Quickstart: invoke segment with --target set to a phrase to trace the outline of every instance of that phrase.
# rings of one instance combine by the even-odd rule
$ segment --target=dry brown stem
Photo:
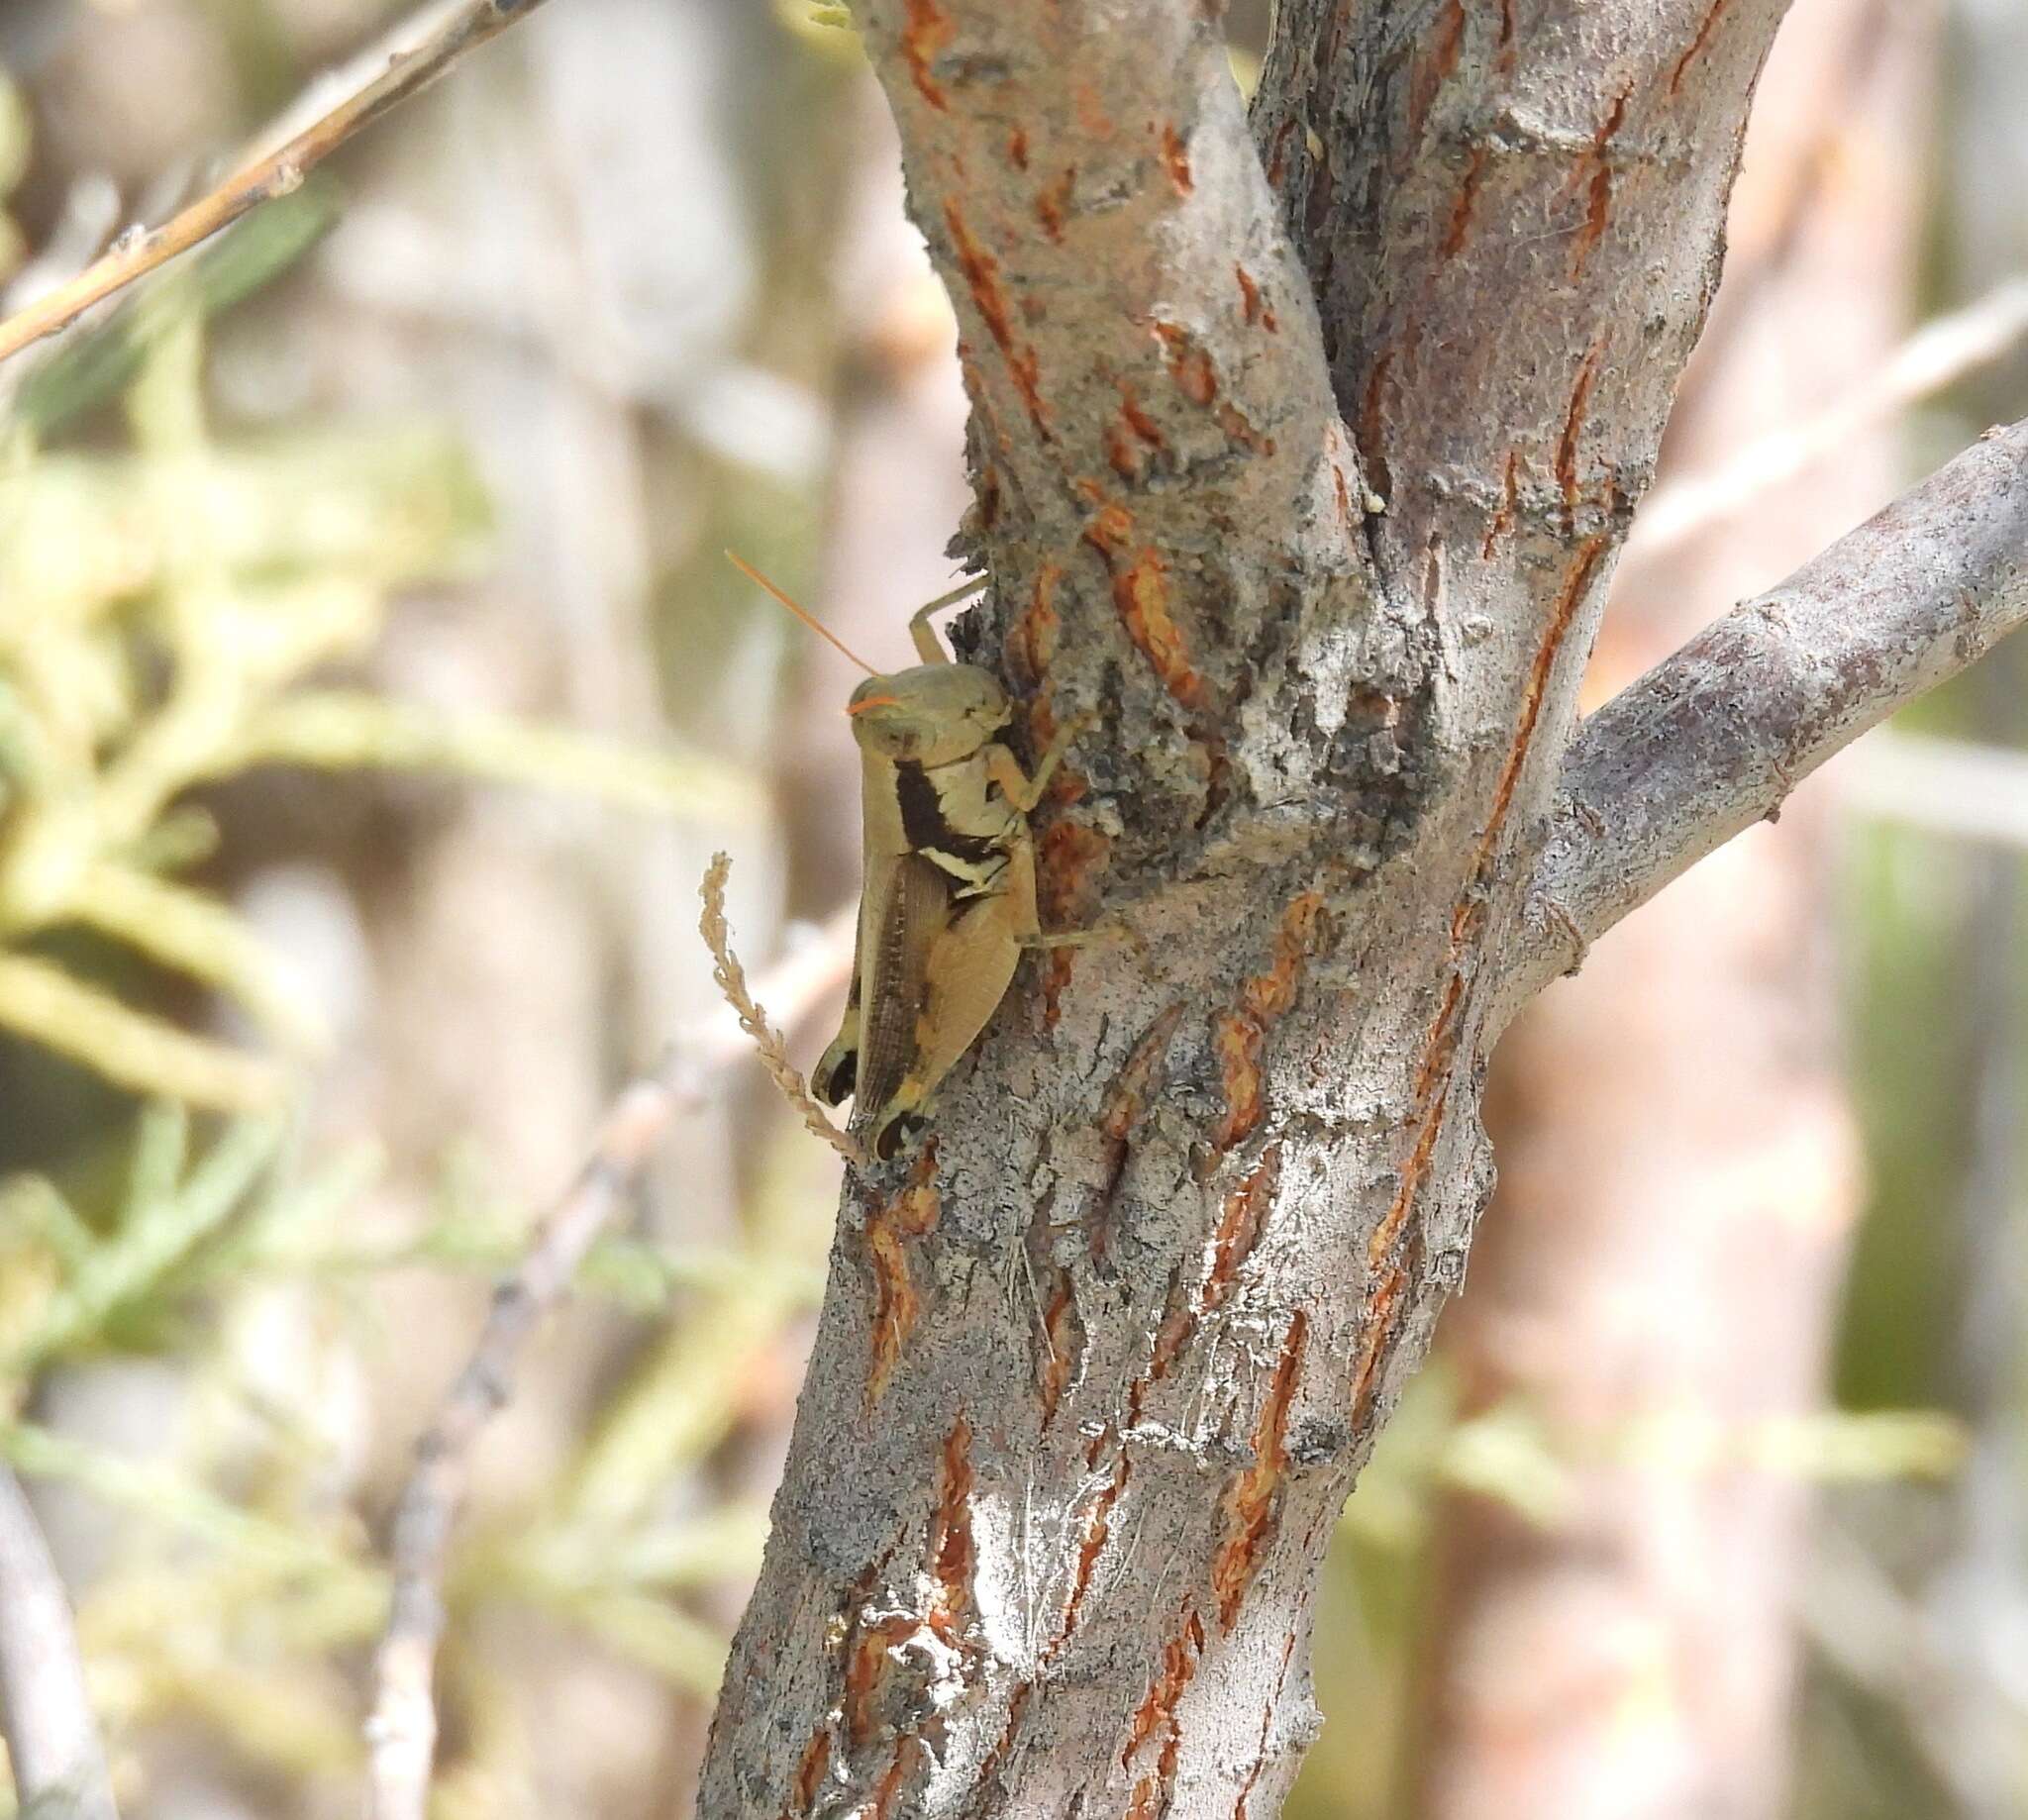
[[[541,5],[543,0],[464,0],[411,49],[391,53],[382,72],[347,95],[273,150],[257,151],[240,160],[225,178],[158,227],[123,234],[103,257],[0,324],[0,361],[71,324],[83,313],[228,226],[263,202],[291,193],[309,172],[356,133],[439,77],[451,64]],[[402,28],[402,39],[413,31],[413,19]]]

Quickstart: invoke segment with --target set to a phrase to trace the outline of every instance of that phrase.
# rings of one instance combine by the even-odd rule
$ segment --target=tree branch
[[[4,1736],[20,1808],[39,1811],[38,1802],[77,1820],[117,1820],[106,1764],[86,1686],[69,1604],[33,1510],[12,1468],[0,1464],[0,1736]]]
[[[391,1612],[374,1661],[374,1707],[366,1725],[370,1820],[425,1820],[437,1734],[433,1670],[446,1620],[442,1588],[453,1527],[464,1495],[471,1451],[481,1431],[510,1399],[514,1364],[530,1332],[566,1291],[579,1265],[674,1118],[700,1104],[711,1077],[750,1051],[750,1039],[728,1007],[680,1034],[656,1071],[631,1082],[614,1101],[575,1180],[540,1226],[520,1264],[497,1285],[478,1342],[415,1449],[416,1465],[397,1504],[392,1524]],[[857,918],[841,914],[817,941],[771,969],[760,988],[790,1022],[839,982],[849,961]]]
[[[994,586],[957,636],[1024,699],[1030,738],[1096,710],[1035,825],[1045,924],[1125,920],[1143,940],[1056,954],[1023,977],[938,1100],[933,1143],[847,1185],[822,1319],[759,1585],[731,1655],[699,1798],[712,1820],[839,1813],[1165,1813],[1177,1820],[1270,1815],[1314,1727],[1305,1657],[1317,1561],[1354,1474],[1421,1351],[1490,1183],[1477,1104],[1501,949],[1529,876],[1607,576],[1710,290],[1739,127],[1783,0],[1282,0],[1253,150],[1211,12],[1182,0],[1010,8],[980,0],[867,0],[865,37],[900,129],[911,209],[955,297],[974,423],[970,551]]]
[[[263,202],[293,192],[306,174],[352,137],[443,74],[451,64],[534,10],[543,0],[464,0],[447,13],[438,6],[406,21],[383,45],[406,43],[424,20],[428,36],[408,50],[389,51],[379,48],[363,62],[377,72],[298,129],[292,123],[302,110],[300,103],[283,118],[281,144],[245,156],[223,180],[157,228],[123,234],[103,257],[0,324],[0,361],[74,322],[81,314],[236,221]],[[273,129],[258,144],[272,144]]]
[[[1899,707],[1960,670],[2028,619],[2028,420],[1995,431],[1768,593],[1727,615],[1584,722],[1565,760],[1556,819],[1512,949],[1519,961],[1507,994],[1513,1004],[1580,961],[1585,946],[1700,859],[1777,808],[1801,778]]]
[[[1108,785],[1169,806],[1147,824],[1165,839],[1144,844],[1137,829],[1105,826],[1105,866],[1097,859],[1103,813],[1073,815],[1093,861],[1062,888],[1081,915],[1098,871],[1130,872],[1179,826],[1201,827],[1226,792],[1227,713],[1247,687],[1228,650],[1286,631],[1286,590],[1302,574],[1313,618],[1350,617],[1367,599],[1361,481],[1329,389],[1318,322],[1254,151],[1221,35],[1205,10],[1165,0],[1123,0],[1105,7],[1009,8],[981,0],[878,0],[863,9],[866,45],[900,128],[910,206],[958,311],[977,499],[966,530],[999,584],[991,606],[1017,687],[1037,693],[1036,737],[1092,709],[1114,734]],[[1121,699],[1102,701],[1088,685],[1103,656]]]
[[[1576,712],[1576,696],[1620,548],[1651,477],[1682,365],[1702,329],[1720,265],[1724,217],[1751,95],[1788,0],[1380,0],[1351,11],[1331,0],[1282,0],[1254,114],[1254,134],[1316,291],[1336,393],[1366,473],[1387,508],[1369,525],[1375,562],[1390,597],[1423,600],[1440,641],[1436,708],[1466,734],[1447,758],[1464,772],[1447,797],[1464,830],[1465,875],[1452,890],[1461,934],[1493,929],[1511,918]],[[1475,940],[1454,944],[1455,1013],[1438,1019],[1424,1117],[1443,1119],[1450,1060],[1480,1045]]]

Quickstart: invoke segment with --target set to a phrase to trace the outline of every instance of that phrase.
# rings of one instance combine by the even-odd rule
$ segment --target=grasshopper
[[[888,674],[875,670],[758,571],[727,552],[734,564],[868,673],[847,703],[862,768],[863,877],[853,977],[840,1033],[820,1061],[809,1085],[827,1105],[855,1096],[854,1129],[868,1133],[868,1149],[881,1161],[891,1160],[928,1124],[939,1084],[974,1043],[1008,988],[1025,949],[1072,945],[1082,935],[1045,935],[1039,923],[1035,854],[1029,821],[1076,726],[1062,731],[1030,777],[1002,739],[1013,710],[1002,684],[982,667],[954,660],[930,624],[930,615],[981,590],[982,578],[929,603],[913,614],[909,630],[920,663]]]

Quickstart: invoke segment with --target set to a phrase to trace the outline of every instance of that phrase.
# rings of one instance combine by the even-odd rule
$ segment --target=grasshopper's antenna
[[[832,631],[763,575],[728,549],[723,553],[735,567],[772,596],[795,617],[831,644],[847,657],[869,675],[877,675],[881,673],[846,646]]]

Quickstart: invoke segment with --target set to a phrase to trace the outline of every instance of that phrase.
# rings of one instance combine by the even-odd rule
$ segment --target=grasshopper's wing
[[[919,1076],[921,1019],[927,1003],[931,945],[950,917],[953,882],[943,870],[917,853],[899,855],[878,925],[862,930],[862,990],[860,1008],[857,1106],[868,1117],[882,1113],[903,1083]]]

